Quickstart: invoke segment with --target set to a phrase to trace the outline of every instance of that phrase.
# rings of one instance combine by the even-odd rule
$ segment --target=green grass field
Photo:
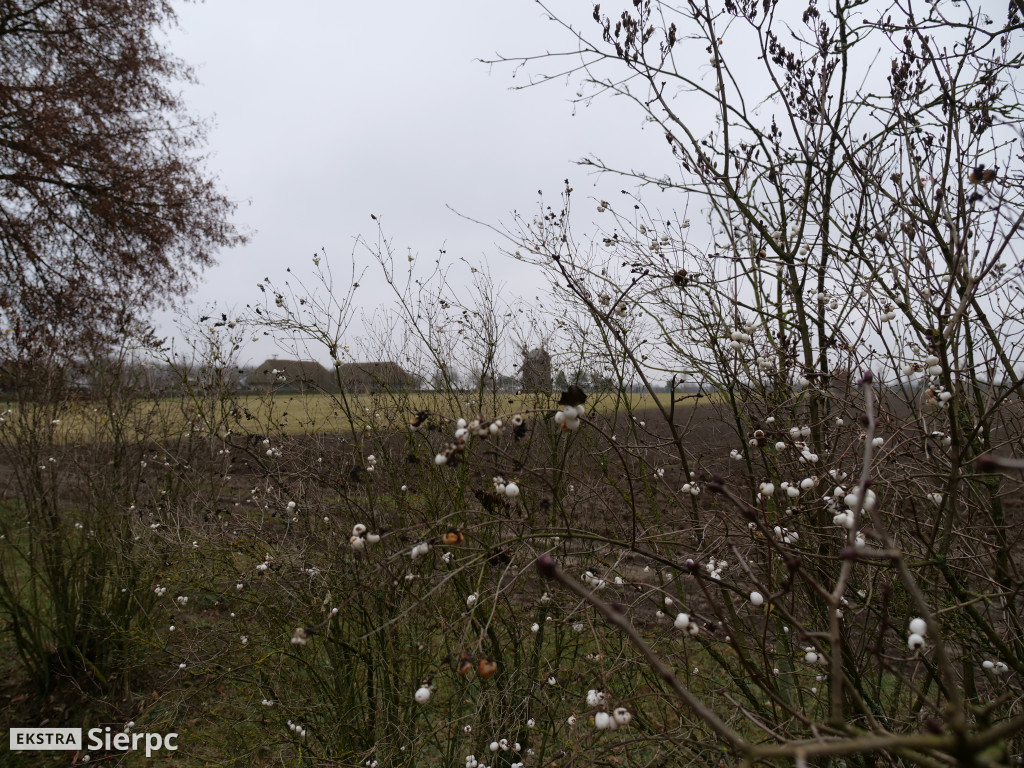
[[[316,393],[278,393],[227,395],[193,395],[139,400],[114,407],[119,427],[130,429],[139,437],[182,434],[191,431],[222,433],[228,429],[259,433],[297,434],[350,432],[368,427],[375,429],[401,429],[419,411],[429,411],[444,420],[482,416],[488,418],[558,408],[558,395],[488,393],[482,397],[476,393],[399,392],[394,393],[345,395]],[[54,405],[45,422],[32,424],[33,428],[51,432],[56,442],[91,442],[112,428],[109,405],[85,399]],[[603,414],[641,412],[656,408],[655,396],[644,393],[592,393],[586,401],[589,412]],[[15,403],[4,405],[6,424],[18,424],[19,410]],[[676,407],[690,408],[699,401],[690,398]],[[669,394],[656,395],[662,405],[669,405]],[[39,422],[40,412],[34,408],[32,418]],[[713,398],[703,397],[699,402],[707,404]]]

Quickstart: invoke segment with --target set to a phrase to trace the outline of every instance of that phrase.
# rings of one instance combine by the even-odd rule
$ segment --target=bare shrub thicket
[[[142,659],[140,638],[148,627],[152,593],[138,588],[149,582],[164,549],[141,535],[148,524],[134,506],[153,499],[144,479],[149,435],[161,434],[166,427],[161,409],[151,402],[147,405],[132,360],[139,348],[129,339],[122,347],[70,360],[42,344],[3,344],[3,411],[0,417],[0,454],[3,468],[0,577],[0,603],[9,655],[17,660],[40,692],[49,692],[63,682],[94,695],[128,690],[133,671]],[[82,392],[91,385],[96,396],[82,399]]]
[[[125,562],[148,570],[120,583],[139,607],[135,649],[163,674],[163,696],[122,704],[121,719],[180,728],[192,754],[269,761],[302,756],[312,764],[513,766],[595,764],[1010,765],[1022,756],[1021,491],[1015,469],[1021,450],[1020,186],[1019,13],[990,18],[962,2],[905,8],[841,2],[784,17],[775,3],[726,2],[723,10],[637,1],[622,8],[594,7],[590,28],[564,24],[572,51],[517,60],[538,84],[570,78],[582,100],[619,96],[665,137],[666,161],[656,172],[625,172],[636,191],[582,205],[568,181],[558,204],[498,227],[510,257],[548,276],[554,301],[536,308],[509,299],[479,270],[463,288],[440,260],[424,272],[383,237],[361,248],[395,293],[397,313],[374,315],[361,342],[353,336],[360,272],[338,277],[320,254],[315,285],[260,283],[260,301],[238,318],[207,319],[194,331],[200,365],[168,357],[179,372],[173,424],[147,433],[146,452],[128,461],[140,480],[116,493]],[[429,385],[345,390],[309,395],[240,395],[228,375],[240,345],[253,332],[273,334],[309,358],[394,360]],[[605,389],[515,394],[497,384],[520,360],[523,346],[549,348],[559,368],[593,371]],[[29,595],[14,569],[0,605],[14,628]],[[49,498],[41,468],[17,498]],[[73,504],[52,511],[67,533]],[[592,157],[588,169],[620,172]],[[10,415],[44,407],[25,400]],[[67,658],[61,674],[81,675]],[[39,650],[62,647],[47,635]]]

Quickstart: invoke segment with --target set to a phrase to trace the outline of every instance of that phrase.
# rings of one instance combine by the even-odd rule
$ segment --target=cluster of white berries
[[[414,695],[414,698],[417,703],[422,705],[427,703],[430,699],[432,693],[431,688],[427,685],[423,685],[417,689]]]
[[[854,524],[854,517],[852,511],[848,510],[843,510],[833,515],[833,524],[851,531]],[[855,542],[855,546],[862,547],[866,545],[867,541],[863,532],[857,532]]]
[[[188,597],[183,595],[178,595],[175,599],[178,604],[184,606],[188,603]]]
[[[927,625],[923,618],[917,617],[911,620],[909,624],[909,629],[907,643],[908,650],[914,651],[924,646],[925,642],[925,636],[927,632]]]
[[[713,557],[710,557],[704,567],[710,577],[715,580],[720,580],[721,578],[722,571],[728,567],[728,562],[725,560],[717,560]]]
[[[466,768],[488,768],[488,766],[479,762],[474,755],[466,755]],[[501,742],[492,742],[490,746],[492,748],[491,751],[495,752],[501,748]],[[518,762],[513,762],[509,764],[510,768],[523,768],[524,763],[520,761]],[[519,746],[517,742],[516,746],[517,750]],[[508,740],[502,740],[506,742]]]
[[[804,647],[805,654],[804,657],[805,662],[812,665],[824,663],[825,659],[824,656],[819,655],[812,646]]]
[[[928,355],[925,359],[923,363],[909,363],[904,367],[903,372],[905,376],[910,377],[914,374],[923,370],[931,377],[939,377],[942,373],[942,368],[941,361],[936,355]]]
[[[660,252],[660,249],[671,244],[671,238],[667,235],[661,235],[660,237],[654,238],[650,241],[650,248],[654,253]]]
[[[281,452],[279,448],[271,447],[270,439],[263,439],[262,445],[268,449],[264,452],[266,456],[272,458],[276,458],[281,456]]]
[[[818,478],[814,476],[802,479],[799,483],[791,483],[787,481],[780,482],[780,489],[786,493],[789,498],[794,499],[798,498],[802,491],[807,491],[813,489],[818,484]]]
[[[373,473],[375,470],[377,460],[375,455],[371,454],[366,457],[366,471],[369,473]]]
[[[501,419],[490,421],[483,419],[475,419],[469,422],[463,418],[459,418],[456,423],[456,429],[454,433],[454,442],[446,444],[435,457],[435,464],[444,465],[450,462],[454,462],[460,454],[464,453],[471,437],[485,438],[491,436],[497,436],[503,431],[504,425]],[[520,415],[518,425],[513,418],[514,426],[518,426],[523,422]]]
[[[742,348],[743,344],[751,341],[751,336],[749,331],[752,330],[752,326],[745,326],[744,330],[737,330],[732,332],[729,337],[730,340],[729,345],[732,350],[738,351]]]
[[[287,724],[288,728],[293,732],[300,738],[305,738],[307,734],[306,729],[300,725],[288,719]]]
[[[805,445],[800,445],[796,446],[801,449],[801,454],[798,460],[801,463],[809,463],[814,464],[818,462],[820,458],[818,454],[813,452]]]
[[[607,703],[607,695],[602,691],[595,689],[589,689],[586,696],[586,703],[589,708],[602,708],[594,716],[595,727],[599,730],[615,730],[620,726],[628,725],[632,717],[630,712],[624,707],[617,708],[610,714],[604,709]],[[569,718],[569,725],[575,724],[575,715]]]
[[[928,403],[933,406],[937,406],[943,409],[949,408],[949,404],[953,397],[953,393],[947,390],[943,387],[939,385],[934,385],[926,390],[925,393]]]
[[[889,322],[896,318],[897,314],[896,307],[890,303],[886,303],[883,308],[883,312],[880,317],[882,322]]]
[[[775,526],[773,532],[777,540],[787,545],[794,544],[799,540],[799,535],[797,531],[788,529],[787,527]]]
[[[827,305],[829,309],[836,310],[839,308],[839,302],[837,298],[834,297],[829,300]],[[826,295],[822,293],[817,294],[820,302],[825,303]]]
[[[701,488],[695,483],[687,482],[680,489],[681,493],[688,493],[692,496],[695,497],[699,496],[701,492]]]
[[[626,726],[631,722],[632,716],[630,712],[624,707],[618,707],[610,714],[605,711],[600,711],[594,714],[594,721],[595,727],[599,730],[609,730],[614,731],[620,726]]]
[[[511,499],[518,497],[520,493],[520,487],[514,482],[506,482],[502,476],[495,476],[492,480],[496,492],[500,495],[504,495]]]
[[[508,738],[503,738],[491,742],[488,748],[492,753],[500,751],[506,752],[511,750],[517,753],[521,751],[521,746],[519,742],[511,743]]]
[[[573,432],[579,429],[580,425],[580,420],[585,414],[585,406],[581,404],[576,406],[567,405],[555,413],[554,418],[555,423],[559,425],[564,432]]]
[[[678,613],[673,623],[675,628],[682,630],[692,637],[699,633],[699,624],[691,619],[690,615],[686,613]]]
[[[595,590],[603,589],[606,585],[606,581],[598,576],[594,570],[588,568],[581,576],[581,580]]]
[[[1005,662],[997,660],[998,661],[985,660],[982,664],[983,668],[994,672],[997,674],[1006,674],[1009,670],[1008,666]]]
[[[799,463],[813,463],[819,462],[820,456],[812,451],[806,442],[806,438],[811,436],[811,428],[807,425],[790,428],[789,433],[793,446],[800,451]],[[765,436],[762,430],[757,430],[752,438],[748,441],[751,447],[764,446]],[[779,440],[774,445],[775,449],[780,452],[785,451],[789,446],[785,441]],[[740,458],[738,451],[734,451],[729,455],[733,458]],[[767,422],[773,422],[775,418],[769,417]]]
[[[154,592],[157,597],[161,597],[166,594],[167,588],[157,584],[154,588]]]
[[[863,501],[861,504],[860,495],[856,491],[845,494],[843,500],[847,507],[851,509],[861,506],[865,512],[872,512],[875,508],[877,499],[874,491],[869,488],[865,490]],[[835,490],[839,490],[840,486]]]
[[[350,547],[355,551],[360,551],[364,550],[367,544],[375,544],[379,542],[381,538],[379,534],[369,532],[366,526],[360,522],[354,525],[350,539]]]
[[[885,442],[885,438],[881,436],[877,436],[872,439],[872,446],[875,448],[879,448],[883,446]],[[865,433],[861,433],[859,440],[863,441],[867,438]]]
[[[866,489],[864,496],[863,504],[860,503],[860,497],[856,490],[848,493],[844,487],[839,485],[834,488],[832,498],[828,500],[828,506],[833,510],[837,510],[840,498],[847,508],[836,511],[833,517],[833,524],[848,529],[852,529],[854,524],[854,509],[861,508],[864,512],[869,513],[875,509],[877,501],[875,493],[870,489]],[[861,545],[862,534],[858,534],[858,546]]]
[[[501,419],[497,419],[490,421],[475,419],[468,424],[466,428],[472,436],[484,438],[500,434],[503,428],[503,423]]]
[[[414,546],[410,552],[410,556],[412,560],[416,560],[428,553],[430,549],[430,544],[426,542],[420,542]]]

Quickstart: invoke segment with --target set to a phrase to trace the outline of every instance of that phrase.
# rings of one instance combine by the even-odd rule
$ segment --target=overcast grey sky
[[[192,297],[194,317],[211,308],[236,314],[262,297],[255,284],[267,276],[278,284],[311,276],[313,254],[323,249],[338,277],[347,274],[357,236],[376,241],[376,213],[400,258],[409,250],[428,266],[443,247],[453,283],[470,280],[468,264],[486,262],[508,295],[536,296],[544,289],[543,277],[499,253],[500,239],[493,231],[455,215],[449,208],[496,226],[511,220],[513,211],[536,212],[538,188],[545,190],[545,201],[557,206],[565,177],[574,186],[574,232],[583,242],[599,215],[586,198],[617,200],[619,188],[637,189],[623,177],[598,177],[574,161],[593,154],[615,167],[678,175],[660,129],[646,130],[641,109],[625,98],[599,97],[590,105],[573,105],[582,78],[577,74],[528,90],[512,90],[530,77],[579,60],[541,61],[518,73],[512,65],[487,66],[478,60],[575,50],[572,33],[550,19],[534,0],[351,3],[337,0],[209,0],[205,3],[178,3],[180,27],[170,32],[170,50],[195,68],[199,84],[183,88],[193,114],[214,120],[209,135],[209,167],[239,206],[236,222],[253,233],[250,244],[221,254],[219,265],[208,271]],[[723,21],[722,36],[733,95],[768,122],[776,111],[751,29]],[[693,217],[685,245],[698,254],[715,246],[699,210],[689,210],[683,192],[648,189],[641,194],[656,218]],[[869,93],[875,80],[883,87],[897,43],[880,36],[857,52],[853,81]],[[673,66],[709,87],[715,75],[704,40],[685,24],[673,56]],[[669,97],[696,137],[714,127],[713,99],[679,87]],[[550,0],[551,8],[594,40],[601,37],[587,0]],[[371,313],[394,300],[371,270],[356,297],[364,312]],[[243,350],[240,363],[258,363],[279,350],[263,339]],[[857,17],[867,25],[885,3],[865,5]],[[602,11],[614,19],[629,0],[605,3]],[[171,334],[170,314],[163,314],[161,330]],[[794,16],[790,35],[803,28]],[[327,363],[326,349],[312,355]],[[779,4],[793,14],[801,6]],[[357,351],[356,338],[344,339]]]
[[[610,179],[595,189],[596,177],[573,162],[586,154],[625,158],[634,166],[666,161],[662,138],[643,134],[641,114],[621,101],[605,99],[573,112],[574,80],[515,92],[527,75],[508,65],[491,68],[476,59],[570,49],[573,40],[531,0],[413,2],[361,3],[303,0],[285,5],[269,0],[212,0],[203,4],[179,4],[180,28],[170,34],[171,51],[195,67],[200,84],[184,89],[193,114],[214,119],[209,136],[210,167],[239,206],[236,221],[254,233],[250,244],[221,254],[219,266],[208,271],[192,298],[195,307],[239,308],[259,298],[255,283],[266,276],[283,283],[287,266],[300,275],[310,273],[312,254],[322,248],[337,267],[349,262],[356,236],[377,237],[370,213],[378,214],[397,251],[433,257],[444,246],[448,259],[488,260],[496,278],[512,291],[534,294],[540,278],[523,274],[521,265],[498,256],[495,234],[452,213],[446,205],[483,222],[510,220],[512,210],[534,211],[539,188],[553,201],[569,176],[579,198],[620,189],[623,181]],[[575,14],[588,33],[594,30],[589,4],[574,1],[553,4]],[[391,300],[371,278],[359,295],[367,309]],[[275,351],[268,341],[247,348],[242,359],[261,360]],[[160,319],[165,332],[170,328],[166,314]]]

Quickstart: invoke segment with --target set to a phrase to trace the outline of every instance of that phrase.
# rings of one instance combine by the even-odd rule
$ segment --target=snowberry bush
[[[729,0],[719,10],[638,0],[569,22],[577,100],[617,94],[665,144],[664,164],[654,172],[586,160],[587,171],[621,174],[617,198],[585,201],[567,180],[558,201],[500,227],[508,257],[551,283],[540,307],[510,297],[477,267],[462,284],[436,260],[423,272],[414,255],[397,257],[385,235],[362,246],[395,299],[395,312],[357,340],[352,330],[362,273],[335,276],[328,257],[317,254],[315,284],[260,282],[260,300],[233,324],[204,331],[212,361],[230,359],[245,333],[267,333],[335,363],[317,416],[296,416],[307,400],[240,395],[222,379],[187,374],[187,432],[139,461],[161,461],[160,477],[118,491],[134,527],[116,540],[145,542],[147,567],[126,585],[146,619],[145,644],[188,706],[189,691],[219,684],[224,728],[223,744],[272,743],[277,755],[367,765],[541,766],[596,762],[643,764],[1012,764],[1022,755],[1021,496],[1021,268],[1014,260],[1024,219],[1020,164],[1020,14],[991,18],[963,3],[931,3],[911,12],[853,2],[799,9]],[[413,377],[354,391],[342,373],[358,359],[397,360]],[[564,378],[551,394],[517,370],[525,349],[544,348]],[[565,69],[543,71],[545,57],[526,56],[535,84],[565,81]]]

